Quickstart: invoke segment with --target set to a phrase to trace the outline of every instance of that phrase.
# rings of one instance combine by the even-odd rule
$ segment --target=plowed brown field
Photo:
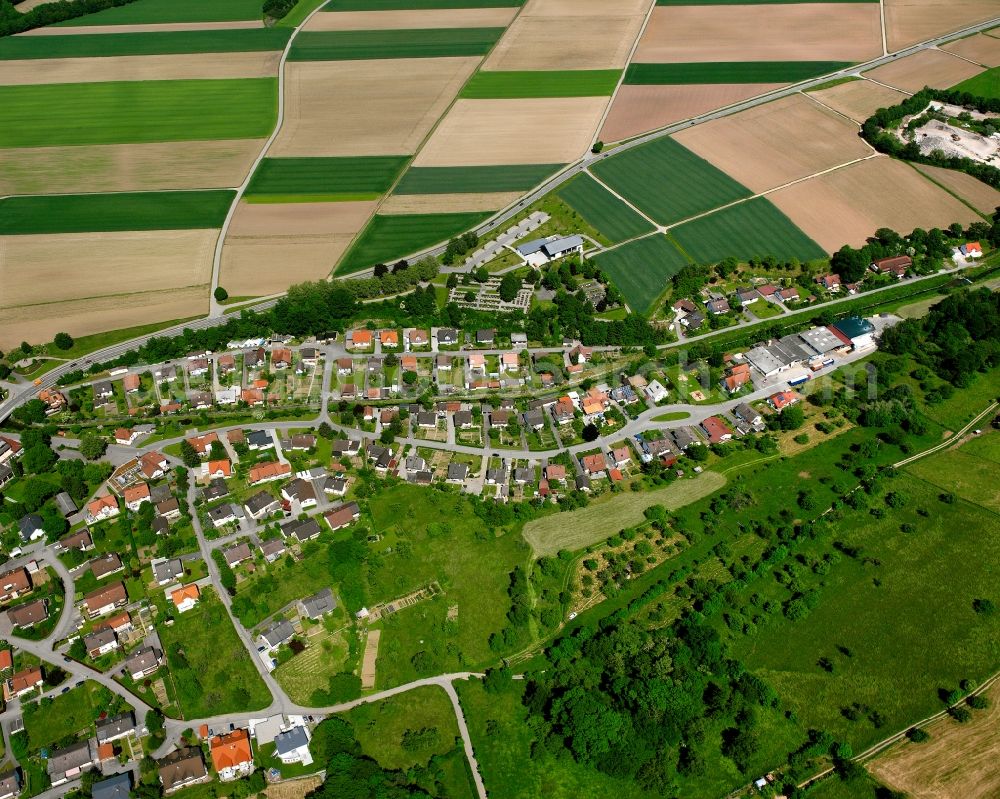
[[[944,45],[940,48],[989,67],[995,67],[1000,66],[1000,39],[982,34],[975,35]]]
[[[906,95],[893,89],[865,80],[855,80],[825,89],[808,92],[808,96],[812,97],[861,124],[879,108],[891,106],[903,101]]]
[[[517,8],[502,8],[439,9],[391,11],[347,11],[315,14],[303,30],[310,31],[425,29],[492,27],[507,27],[516,14]]]
[[[946,88],[982,72],[982,68],[950,54],[937,50],[924,50],[867,72],[865,76],[913,94],[928,85],[934,88]]]
[[[989,19],[998,15],[996,0],[884,0],[886,23],[887,44],[891,52]]]

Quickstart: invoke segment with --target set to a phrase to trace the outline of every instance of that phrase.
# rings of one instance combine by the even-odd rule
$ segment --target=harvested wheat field
[[[928,85],[934,88],[947,88],[982,72],[982,68],[960,58],[938,50],[924,50],[892,63],[881,66],[864,74],[864,76],[913,94]]]
[[[582,156],[589,148],[607,102],[607,98],[584,98],[489,100],[458,100],[414,160],[414,166],[479,166],[488,165],[569,163]]]
[[[497,44],[483,67],[488,70],[565,70],[582,69],[591,70],[624,68],[652,1],[648,0],[618,0],[612,4],[599,0],[531,0]],[[562,35],[563,31],[571,31],[571,35]]]
[[[72,26],[65,27],[48,26],[27,31],[16,35],[23,36],[40,35],[44,36],[57,35],[109,34],[124,33],[149,33],[179,31],[251,29],[264,27],[262,20],[247,20],[243,21],[167,23],[149,23],[122,25]]]
[[[184,142],[0,149],[0,194],[50,194],[198,188],[232,188],[243,182],[263,144],[262,139]]]
[[[280,51],[250,52],[97,57],[20,60],[4,61],[0,74],[0,85],[24,85],[123,81],[277,77]]]
[[[223,248],[220,281],[231,294],[262,296],[280,292],[295,283],[326,278],[358,232],[364,227],[376,208],[376,202],[345,202],[337,203],[240,204],[234,216]]]
[[[988,67],[995,67],[1000,66],[1000,39],[982,34],[977,34],[957,41],[942,45],[942,49]]]
[[[876,157],[771,193],[767,197],[798,226],[828,252],[832,253],[845,244],[858,247],[879,228],[886,227],[901,233],[908,233],[915,228],[946,227],[956,221],[964,225],[982,219],[974,211],[903,163],[886,157]]]
[[[520,192],[494,192],[492,193],[394,195],[387,198],[379,208],[379,215],[427,214],[432,213],[459,213],[481,211],[494,211],[505,207],[522,196]]]
[[[1000,685],[995,684],[986,691],[990,706],[985,710],[973,712],[971,721],[961,724],[949,718],[937,721],[926,727],[931,739],[919,745],[907,742],[895,745],[885,754],[866,764],[869,771],[885,784],[915,799],[992,799],[1000,794],[1000,769],[995,768],[1000,753]]]
[[[0,283],[3,287],[2,307],[13,307],[142,291],[159,291],[207,283],[211,275],[213,251],[219,232],[215,230],[168,230],[65,234],[0,236]]]
[[[998,16],[997,0],[884,0],[887,43],[890,51],[894,51]]]
[[[756,193],[764,191],[868,155],[872,151],[857,135],[856,127],[841,116],[814,103],[801,94],[796,94],[682,131],[674,136],[676,140]]]
[[[310,31],[385,30],[404,30],[491,27],[507,27],[517,14],[517,8],[489,8],[440,9],[385,11],[350,11],[324,12],[315,14],[303,30]]]
[[[605,142],[620,141],[772,91],[786,84],[716,84],[694,85],[621,85],[599,136]]]
[[[22,341],[37,342],[51,341],[56,333],[62,331],[76,337],[107,331],[203,315],[208,312],[210,285],[206,285],[152,292],[124,293],[101,297],[14,308],[4,310],[4,324],[0,326],[0,349],[11,349]]]
[[[899,103],[906,99],[906,95],[888,87],[862,79],[840,84],[826,89],[808,92],[807,95],[861,124],[879,108],[888,107]]]
[[[662,6],[655,8],[632,61],[661,63],[740,61],[865,61],[881,53],[881,40],[879,6],[872,3]]]
[[[992,215],[1000,204],[1000,192],[972,176],[960,171],[926,165],[914,165],[918,170],[943,187],[967,202],[982,213]]]
[[[413,153],[478,65],[479,58],[420,58],[317,62],[289,62],[286,66],[286,97],[285,120],[279,135],[269,152],[270,156],[314,156],[397,155]]]

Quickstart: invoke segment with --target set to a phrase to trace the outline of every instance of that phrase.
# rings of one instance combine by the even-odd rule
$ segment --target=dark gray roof
[[[105,720],[96,724],[97,738],[98,742],[102,743],[106,741],[128,733],[132,731],[136,728],[134,714],[130,711]]]
[[[257,514],[270,505],[278,502],[272,495],[264,491],[260,491],[252,497],[246,501],[245,505],[253,514]]]
[[[113,630],[109,627],[103,627],[87,634],[83,638],[84,643],[88,651],[98,649],[103,646],[116,640],[116,636]]]
[[[75,744],[64,749],[52,750],[49,755],[46,768],[50,778],[62,779],[69,770],[95,765],[97,761],[96,747],[93,738],[88,740]]]
[[[136,651],[125,660],[126,666],[130,673],[136,673],[147,670],[158,664],[162,656],[160,651],[151,646],[148,646]]]
[[[182,561],[177,558],[152,563],[153,573],[158,582],[165,582],[168,580],[176,578],[184,574],[184,567]]]
[[[153,504],[157,504],[173,497],[170,485],[166,483],[161,484],[150,488],[150,499]]]
[[[113,776],[102,781],[93,783],[91,793],[92,799],[128,799],[131,788],[131,772],[124,772]]]
[[[249,432],[246,437],[248,446],[264,447],[274,444],[269,432],[262,430]]]
[[[331,611],[336,608],[336,600],[331,589],[327,588],[313,595],[302,600],[302,607],[307,615],[311,618],[315,619]]]
[[[27,514],[20,519],[18,524],[22,537],[29,536],[36,531],[42,529],[43,520],[41,516],[37,514]]]
[[[449,328],[439,328],[437,335],[438,341],[448,343],[457,341],[458,335],[457,330]]]
[[[78,507],[68,493],[64,492],[61,492],[55,496],[55,502],[63,516],[68,516],[78,511]]]
[[[447,479],[452,480],[463,480],[467,477],[469,470],[468,465],[463,463],[452,463],[448,465]]]
[[[514,478],[516,482],[523,483],[533,482],[535,475],[534,469],[521,467],[519,467],[514,469]]]
[[[229,494],[229,490],[223,478],[214,478],[203,490],[203,495],[206,501],[211,501],[223,498]]]
[[[577,475],[575,482],[576,488],[579,489],[589,488],[591,484],[590,478],[585,475]]]
[[[759,413],[746,403],[740,403],[735,407],[733,412],[738,418],[746,422],[751,423],[760,417]]]
[[[276,647],[294,636],[294,629],[292,625],[289,621],[282,619],[269,627],[262,635],[263,638],[271,648]]]
[[[303,746],[307,746],[309,741],[305,728],[301,726],[296,726],[289,730],[278,734],[275,738],[276,753],[280,756],[294,751]]]
[[[671,435],[677,447],[682,450],[693,444],[700,442],[699,436],[689,427],[682,427],[672,431]]]

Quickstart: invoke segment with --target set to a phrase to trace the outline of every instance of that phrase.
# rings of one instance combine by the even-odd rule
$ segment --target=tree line
[[[10,0],[0,0],[0,37],[12,35],[116,7],[130,4],[136,0],[61,0],[45,3],[23,13],[17,10]]]

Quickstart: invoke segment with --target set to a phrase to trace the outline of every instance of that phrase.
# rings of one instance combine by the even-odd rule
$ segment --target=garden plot
[[[621,68],[626,65],[632,46],[641,28],[650,5],[650,0],[618,0],[613,5],[599,0],[530,0],[486,61],[484,68],[491,71],[577,69],[591,70]],[[570,32],[569,35],[552,35],[556,29]]]
[[[808,96],[847,116],[860,124],[873,114],[879,108],[895,105],[907,98],[904,94],[888,87],[866,80],[854,80],[831,87],[808,92]]]
[[[888,50],[894,51],[997,16],[997,6],[995,0],[884,0]]]
[[[782,189],[769,195],[769,199],[809,236],[828,252],[834,252],[845,244],[860,246],[879,228],[908,232],[916,228],[946,227],[955,221],[964,225],[982,220],[975,212],[902,162],[880,157],[862,162]],[[891,186],[891,197],[886,194]]]
[[[956,195],[984,214],[992,214],[1000,204],[1000,192],[988,185],[968,174],[956,170],[920,164],[914,165],[916,169],[940,185],[946,190]]]
[[[278,292],[295,283],[323,278],[328,274],[375,209],[376,202],[341,202],[334,203],[240,204],[233,218],[223,250],[221,281],[233,295],[261,296]],[[283,264],[281,269],[274,268],[277,263]]]
[[[476,211],[494,211],[505,207],[522,196],[520,192],[494,192],[488,193],[433,194],[394,195],[386,199],[378,210],[381,215],[417,214],[426,213],[456,213]]]
[[[744,84],[645,85],[621,85],[600,134],[600,138],[607,142],[620,141],[720,108],[772,91],[784,85],[780,83]]]
[[[431,9],[383,11],[326,11],[314,15],[303,30],[308,32],[317,31],[381,30],[403,29],[407,30],[428,29],[493,27],[507,27],[518,12],[516,7],[497,7],[493,8]]]
[[[589,149],[608,100],[602,97],[488,100],[458,100],[442,121],[414,161],[415,166],[473,166],[515,164],[567,163],[576,160]]]
[[[295,62],[286,65],[286,118],[280,134],[269,152],[270,156],[333,156],[401,154],[413,153],[479,63],[479,58],[427,58],[423,59],[382,59],[369,61]]]
[[[1000,39],[984,34],[976,34],[969,37],[942,45],[941,49],[992,68],[1000,66]]]
[[[633,57],[633,62],[669,63],[747,61],[815,61],[832,60],[860,62],[881,54],[879,5],[871,3],[819,3],[811,4],[737,5],[703,5],[656,7]]]
[[[980,67],[953,55],[937,50],[923,50],[915,54],[867,72],[864,76],[910,93],[917,92],[925,86],[937,88],[946,88],[976,75],[983,71]]]
[[[680,132],[674,136],[676,140],[755,192],[762,192],[775,187],[868,155],[872,151],[857,135],[856,127],[839,115],[817,105],[800,93]]]

